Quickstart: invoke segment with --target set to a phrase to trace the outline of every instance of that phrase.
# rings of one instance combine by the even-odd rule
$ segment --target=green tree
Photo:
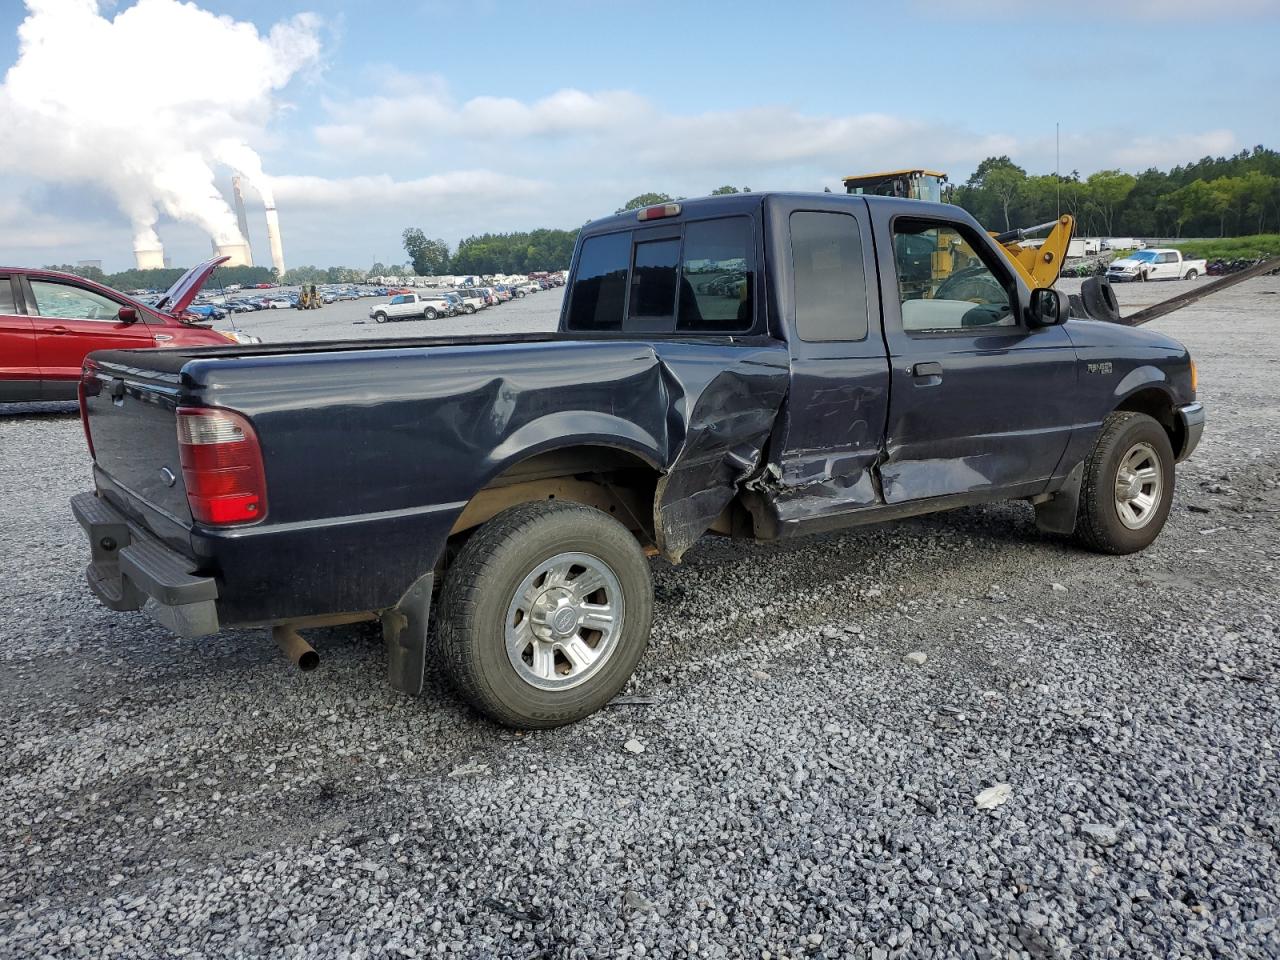
[[[1122,202],[1126,199],[1136,186],[1137,180],[1133,175],[1117,170],[1103,170],[1090,175],[1085,182],[1088,201],[1097,211],[1102,221],[1104,231],[1110,235],[1114,234],[1115,213]]]
[[[1022,192],[1026,179],[1026,171],[1015,163],[1007,156],[985,158],[958,192],[962,204],[973,210],[976,206],[982,213],[975,212],[975,216],[982,222],[989,224],[1003,220],[1005,230],[1011,229],[1012,211]]]
[[[54,264],[56,265],[46,265],[43,269],[52,270],[67,273],[100,283],[106,283],[106,276],[101,268],[89,265]]]
[[[736,194],[741,192],[737,187],[730,185],[723,185],[711,191],[710,195],[715,196]]]
[[[614,212],[618,214],[657,204],[672,202],[673,198],[665,193],[644,193],[632,198],[622,207]]]
[[[412,260],[414,272],[418,275],[427,276],[435,276],[447,273],[449,268],[449,247],[443,240],[427,238],[420,228],[406,228],[402,235],[404,248]]]

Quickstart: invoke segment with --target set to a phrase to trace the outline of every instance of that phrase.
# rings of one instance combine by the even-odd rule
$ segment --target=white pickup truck
[[[1202,259],[1184,259],[1180,251],[1170,248],[1150,248],[1136,251],[1123,259],[1113,261],[1107,268],[1107,278],[1111,281],[1139,281],[1173,279],[1194,279],[1206,273],[1206,261]]]
[[[433,320],[440,316],[448,316],[450,312],[450,302],[442,297],[412,293],[394,295],[389,302],[371,305],[368,316],[378,323],[400,320],[419,319]]]

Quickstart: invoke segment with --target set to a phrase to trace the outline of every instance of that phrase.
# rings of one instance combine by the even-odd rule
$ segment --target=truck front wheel
[[[1110,414],[1104,421],[1096,445],[1085,463],[1074,534],[1079,543],[1096,551],[1113,554],[1128,554],[1144,549],[1156,539],[1167,520],[1174,489],[1174,455],[1169,438],[1162,426],[1150,416],[1134,412],[1121,411]]]
[[[561,501],[541,501],[516,506],[496,516],[473,533],[450,567],[439,599],[439,643],[444,667],[462,696],[475,708],[502,725],[526,729],[554,727],[576,721],[600,709],[625,685],[643,654],[650,633],[653,595],[648,562],[633,535],[614,519],[594,508]]]
[[[424,320],[431,321],[437,319],[438,313],[434,308],[429,307],[424,310]]]

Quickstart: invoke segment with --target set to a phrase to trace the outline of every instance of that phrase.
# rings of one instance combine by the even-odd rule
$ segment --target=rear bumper
[[[192,561],[166,546],[129,521],[125,515],[91,492],[76,495],[72,500],[72,512],[89,537],[92,559],[85,571],[89,587],[102,604],[117,611],[143,610],[175,633],[190,638],[216,633],[219,628],[216,601],[218,594],[216,581],[211,577],[197,575]]]
[[[1177,458],[1180,463],[1190,457],[1200,442],[1203,433],[1205,421],[1205,413],[1202,405],[1199,401],[1177,407],[1177,413],[1183,439]]]

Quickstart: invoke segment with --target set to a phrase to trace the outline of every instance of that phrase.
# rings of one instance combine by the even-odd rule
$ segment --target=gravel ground
[[[1280,636],[1280,278],[1261,278],[1156,322],[1193,349],[1211,421],[1199,453],[1179,470],[1177,498],[1165,534],[1141,556],[1096,557],[1035,533],[1029,506],[1002,504],[776,546],[704,542],[676,569],[657,562],[654,640],[625,702],[568,729],[519,735],[475,718],[431,671],[421,700],[390,692],[378,634],[362,627],[313,632],[322,668],[304,676],[286,665],[263,632],[230,632],[197,641],[176,640],[138,614],[114,614],[93,603],[80,577],[87,549],[66,505],[89,475],[79,424],[64,408],[17,407],[0,416],[3,594],[0,598],[0,955],[7,957],[715,957],[1275,957],[1280,954]],[[1127,306],[1173,292],[1156,284],[1119,290]]]

